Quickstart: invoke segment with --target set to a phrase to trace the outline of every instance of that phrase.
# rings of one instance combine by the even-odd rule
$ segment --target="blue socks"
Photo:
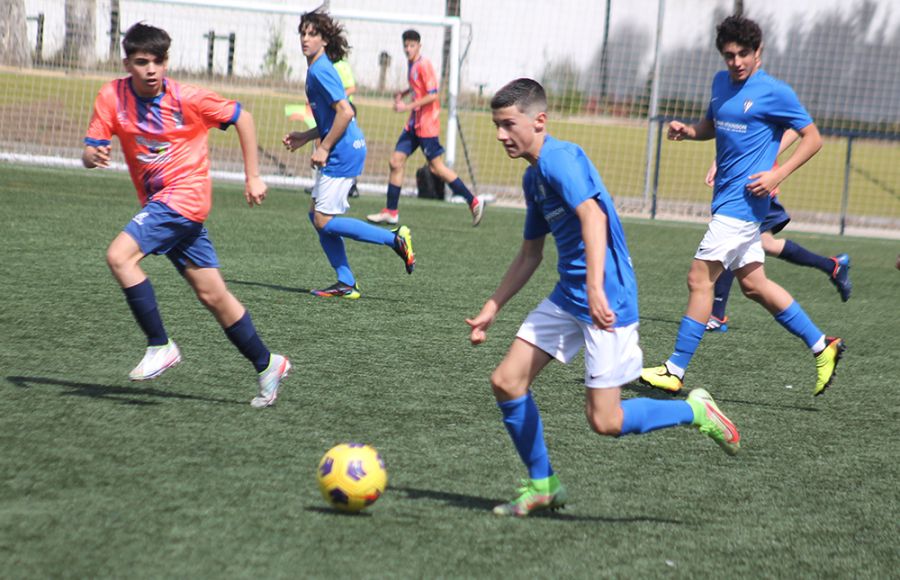
[[[780,313],[775,315],[775,319],[785,328],[790,332],[804,341],[809,348],[814,350],[824,335],[816,326],[798,303],[795,300],[792,304]]]
[[[270,352],[259,337],[251,319],[249,312],[245,310],[244,316],[231,326],[224,330],[226,335],[244,356],[252,362],[258,374],[263,371],[269,366]]]
[[[520,457],[527,467],[530,479],[542,479],[553,475],[543,435],[543,426],[539,411],[529,390],[527,394],[517,399],[497,403],[503,415],[503,421]]]
[[[134,286],[123,289],[127,302],[138,324],[146,336],[149,346],[161,346],[168,343],[168,338],[159,311],[154,291],[149,279],[145,278],[142,282]]]
[[[811,252],[790,240],[786,240],[784,248],[778,258],[795,264],[816,268],[821,270],[830,276],[834,271],[835,263],[831,258],[818,255]]]
[[[389,230],[376,226],[355,218],[337,217],[333,217],[320,232],[333,236],[338,236],[368,243],[385,245],[393,248],[395,234]]]
[[[674,353],[670,356],[668,360],[681,369],[687,369],[692,357],[704,335],[706,322],[698,322],[685,315],[681,321],[676,340]]]
[[[392,210],[396,210],[398,209],[400,194],[401,196],[401,187],[388,183],[387,195],[386,208]]]
[[[730,292],[735,276],[731,270],[725,269],[717,280],[714,289],[714,299],[712,315],[720,320],[724,319]]]
[[[645,398],[625,399],[621,403],[623,415],[621,434],[641,434],[664,428],[691,423],[694,417],[692,407],[685,401],[670,401]]]
[[[449,183],[451,189],[455,195],[459,195],[464,197],[470,206],[474,199],[473,195],[465,185],[460,178],[457,177],[454,181]]]

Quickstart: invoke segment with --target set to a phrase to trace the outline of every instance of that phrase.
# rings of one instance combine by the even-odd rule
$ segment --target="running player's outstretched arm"
[[[238,135],[243,155],[245,174],[245,198],[250,206],[261,204],[266,197],[267,187],[260,176],[258,158],[256,129],[253,118],[249,111],[243,108],[235,125]]]
[[[667,133],[667,138],[674,141],[691,140],[703,141],[711,139],[715,137],[715,126],[712,120],[708,119],[705,119],[693,125],[688,125],[679,121],[671,121]]]
[[[581,224],[582,236],[584,242],[587,268],[586,279],[589,311],[594,322],[600,329],[610,329],[615,322],[615,314],[609,307],[604,288],[605,261],[607,249],[608,218],[594,198],[589,198],[575,208]]]
[[[822,148],[822,138],[815,124],[812,123],[797,131],[800,141],[793,153],[783,163],[769,171],[757,173],[750,176],[751,183],[747,186],[748,190],[755,195],[765,195],[775,191],[779,184],[816,154]],[[779,152],[783,151],[786,146],[784,137]]]
[[[471,327],[470,338],[471,344],[478,345],[486,340],[486,332],[493,322],[500,309],[519,291],[524,287],[539,266],[542,261],[545,236],[534,239],[528,239],[524,240],[519,252],[512,262],[498,287],[492,296],[486,302],[477,316],[465,321]]]

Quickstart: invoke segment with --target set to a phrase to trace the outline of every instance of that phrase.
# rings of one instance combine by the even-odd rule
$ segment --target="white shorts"
[[[544,299],[527,317],[519,329],[516,336],[548,353],[548,354],[566,365],[585,347],[585,385],[590,388],[608,388],[619,387],[635,380],[640,376],[643,363],[642,352],[638,343],[638,323],[606,331],[580,320],[557,306],[548,299]]]
[[[759,232],[760,222],[750,222],[726,216],[714,215],[694,257],[701,260],[721,262],[726,269],[735,270],[752,263],[764,263],[765,254],[763,250]]]
[[[348,195],[356,179],[351,177],[331,177],[323,174],[320,170],[317,174],[311,196],[315,203],[315,210],[320,213],[328,215],[340,215],[346,213],[349,208]]]

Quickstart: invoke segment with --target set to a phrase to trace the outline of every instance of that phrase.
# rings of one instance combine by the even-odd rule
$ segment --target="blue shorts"
[[[789,215],[776,196],[770,199],[770,208],[760,227],[760,232],[770,232],[777,235],[791,220]]]
[[[395,151],[403,153],[408,157],[418,148],[421,147],[426,159],[430,161],[435,158],[443,155],[445,151],[440,142],[438,137],[420,138],[413,132],[408,129],[404,129],[395,147]]]
[[[165,254],[182,275],[189,261],[198,267],[205,268],[219,268],[217,255],[203,223],[194,222],[184,217],[161,202],[150,202],[136,214],[122,230],[136,241],[143,254]]]

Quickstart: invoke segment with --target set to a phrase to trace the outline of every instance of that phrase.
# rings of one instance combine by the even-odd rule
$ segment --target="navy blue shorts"
[[[219,268],[217,255],[204,225],[190,220],[160,202],[150,202],[136,214],[122,230],[136,241],[144,254],[165,254],[182,275],[189,261],[198,267],[205,268]]]
[[[770,232],[777,235],[791,220],[789,215],[776,196],[771,198],[769,211],[760,227],[760,232]]]
[[[445,151],[440,142],[438,137],[421,138],[405,128],[395,147],[395,151],[403,153],[408,157],[418,148],[421,147],[424,155],[429,161],[444,154]]]

